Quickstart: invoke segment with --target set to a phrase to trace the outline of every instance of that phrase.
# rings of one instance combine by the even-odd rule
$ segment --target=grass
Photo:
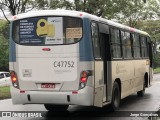
[[[160,73],[160,67],[156,68],[154,70],[155,75],[157,73]]]
[[[0,100],[4,99],[11,98],[10,89],[10,87],[8,86],[4,86],[6,87],[0,87]]]

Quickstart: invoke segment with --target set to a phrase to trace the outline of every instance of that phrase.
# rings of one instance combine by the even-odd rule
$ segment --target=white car
[[[0,87],[3,86],[9,86],[11,82],[10,77],[10,73],[8,72],[0,72]]]

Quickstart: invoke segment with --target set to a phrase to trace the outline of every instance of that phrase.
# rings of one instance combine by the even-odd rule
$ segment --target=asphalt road
[[[54,118],[55,120],[58,119],[71,119],[75,120],[80,119],[85,119],[108,120],[132,120],[136,119],[137,120],[141,120],[148,119],[148,117],[144,115],[150,114],[149,110],[150,111],[152,111],[153,115],[155,110],[156,111],[158,111],[160,107],[160,74],[156,74],[155,76],[154,74],[154,79],[152,87],[146,89],[146,95],[145,93],[144,97],[140,98],[135,94],[129,96],[121,101],[121,105],[119,111],[115,112],[110,112],[109,107],[110,106],[107,106],[101,109],[92,107],[88,107],[72,106],[69,107],[68,112],[63,112],[55,113],[46,111],[46,110],[43,105],[34,105],[36,104],[30,105],[12,105],[11,99],[4,100],[0,100],[0,111],[17,111],[21,112],[28,111],[41,111],[43,117],[41,118],[22,118],[25,119],[30,119],[37,120],[41,119],[42,120],[46,120]],[[16,117],[14,118],[6,118],[8,119],[17,120],[17,119],[21,119],[20,117]],[[131,114],[135,116],[137,115],[139,117],[129,117]],[[0,120],[2,119],[6,120],[6,119],[5,117],[1,117]]]

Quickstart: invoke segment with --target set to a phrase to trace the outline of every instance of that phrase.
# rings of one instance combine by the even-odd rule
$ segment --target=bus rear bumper
[[[20,93],[20,90],[15,88],[11,86],[11,90],[12,102],[14,104],[60,104],[71,105],[75,105],[92,106],[93,104],[93,94],[94,92],[92,87],[87,86],[83,89],[74,92],[62,92],[44,91],[27,91]]]

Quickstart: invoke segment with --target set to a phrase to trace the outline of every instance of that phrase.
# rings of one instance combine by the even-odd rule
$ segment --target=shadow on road
[[[115,112],[112,112],[109,105],[102,108],[92,107],[86,107],[76,106],[72,108],[69,108],[68,111],[64,112],[66,111],[56,112],[46,112],[44,116],[45,116],[47,120],[50,120],[50,118],[56,118],[69,119],[76,118],[76,120],[79,118],[81,119],[82,118],[96,119],[98,117],[130,117],[131,113],[138,113],[141,111],[135,111],[134,109],[130,109],[130,111],[128,111],[128,106],[130,107],[134,106],[135,108],[135,103],[137,103],[141,102],[146,99],[149,99],[151,96],[151,94],[144,94],[146,95],[142,98],[138,97],[135,95],[131,95],[127,97],[121,101],[121,105],[119,110]],[[134,111],[131,111],[132,110]]]
[[[84,118],[89,119],[87,118],[92,119],[97,119],[99,117],[109,117],[114,116],[115,113],[114,113],[110,111],[109,110],[108,108],[110,107],[109,106],[102,108],[103,109],[92,107],[77,107],[79,108],[74,111],[58,112],[47,112],[46,114],[46,118],[47,120],[51,120],[51,118],[66,119],[77,119],[75,120]]]
[[[144,93],[146,94],[142,97],[137,97],[137,95],[135,94],[129,96],[121,100],[121,103],[120,110],[128,110],[128,108],[128,107],[132,108],[130,107],[134,106],[132,109],[129,109],[130,110],[134,109],[133,110],[134,112],[135,108],[135,105],[138,103],[141,103],[141,105],[144,104],[146,104],[146,101],[151,99],[152,98],[152,94],[148,93]],[[138,105],[137,108],[139,107]]]

